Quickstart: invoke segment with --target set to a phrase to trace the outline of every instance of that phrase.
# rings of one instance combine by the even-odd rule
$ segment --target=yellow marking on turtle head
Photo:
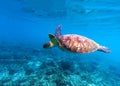
[[[54,47],[55,46],[54,43],[53,44],[50,40],[49,45],[50,43],[50,47]]]

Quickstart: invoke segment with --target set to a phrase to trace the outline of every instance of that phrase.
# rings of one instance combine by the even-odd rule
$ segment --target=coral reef
[[[62,52],[55,50],[47,50],[31,48],[23,46],[6,46],[0,45],[0,86],[119,86],[120,84],[120,79],[119,66],[108,64],[104,63],[102,60],[98,62],[99,61],[94,58],[87,59],[89,55],[83,56],[70,54]]]

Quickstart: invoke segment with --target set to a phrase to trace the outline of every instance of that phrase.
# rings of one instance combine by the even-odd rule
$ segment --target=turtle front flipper
[[[43,48],[49,48],[57,46],[59,46],[59,42],[57,38],[55,38],[57,37],[52,34],[48,34],[50,41],[50,42],[45,43],[43,46]]]
[[[59,45],[59,42],[56,37],[52,34],[48,34],[49,37],[51,42],[52,42],[54,46]]]
[[[59,25],[58,26],[56,29],[55,34],[55,35],[57,39],[61,34],[61,27],[63,26]]]

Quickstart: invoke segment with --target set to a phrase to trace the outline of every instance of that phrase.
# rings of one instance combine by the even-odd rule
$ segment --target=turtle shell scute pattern
[[[87,53],[95,51],[99,48],[99,44],[98,44],[92,40],[87,38],[86,37],[74,34],[69,34],[65,35],[59,36],[59,39],[58,39],[60,42],[62,46],[63,47],[68,50],[73,52],[80,53]]]

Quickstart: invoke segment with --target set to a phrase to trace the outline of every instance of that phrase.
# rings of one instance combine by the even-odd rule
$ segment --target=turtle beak
[[[48,43],[43,44],[43,48],[49,48],[50,46],[50,42],[46,42]]]

